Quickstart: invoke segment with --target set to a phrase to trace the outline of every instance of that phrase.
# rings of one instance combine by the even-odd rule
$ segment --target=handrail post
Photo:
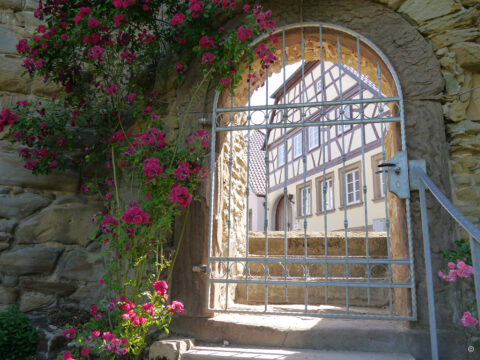
[[[480,316],[480,268],[479,270],[480,264],[480,244],[476,241],[474,239],[470,233],[469,235],[470,247],[471,249],[472,263],[474,271],[474,280],[477,310],[477,315]]]
[[[429,313],[430,338],[431,346],[432,360],[438,360],[438,352],[437,333],[435,313],[432,267],[431,260],[431,254],[429,236],[428,218],[427,211],[425,191],[425,186],[422,180],[419,184],[420,205],[421,209],[421,216],[423,237],[424,253],[426,276],[427,293]]]

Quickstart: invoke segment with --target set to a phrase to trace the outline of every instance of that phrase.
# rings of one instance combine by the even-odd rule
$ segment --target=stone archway
[[[450,184],[448,150],[441,104],[439,100],[443,91],[444,83],[438,62],[431,46],[407,21],[398,14],[384,6],[367,1],[342,0],[338,1],[325,0],[323,1],[305,1],[298,3],[283,1],[265,1],[265,7],[275,9],[274,13],[279,14],[275,19],[279,25],[304,21],[323,21],[338,24],[356,31],[365,36],[378,45],[391,61],[398,75],[404,92],[407,141],[410,159],[426,159],[429,176],[440,185],[443,191],[449,194]],[[418,287],[419,326],[425,326],[426,298],[423,289],[424,272],[417,196],[412,193],[412,215],[413,245],[415,249],[416,276]],[[439,225],[432,228],[432,238],[437,239],[433,249],[445,247],[454,235],[454,228],[439,208],[431,208]],[[192,285],[184,284],[183,289],[177,289],[184,299],[189,297],[190,289],[196,288],[203,275],[186,275]],[[187,273],[191,271],[188,264],[205,262],[205,247],[183,268]],[[446,314],[439,319],[439,328],[451,326]],[[197,304],[192,304],[194,310],[190,315],[206,315]],[[211,102],[204,105],[204,111],[208,112],[211,107]],[[202,222],[206,230],[208,218],[204,215]],[[199,236],[193,236],[189,243],[196,242]],[[400,230],[404,225],[400,222],[397,226]],[[216,149],[217,154],[221,154],[221,147]],[[390,143],[394,144],[399,139],[392,139]],[[199,249],[198,243],[192,246]]]

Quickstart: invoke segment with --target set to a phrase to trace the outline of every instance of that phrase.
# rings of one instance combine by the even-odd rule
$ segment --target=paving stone
[[[165,340],[156,341],[150,346],[149,351],[148,360],[176,360],[181,358],[182,354],[192,349],[193,347],[193,341],[190,339],[169,339]]]

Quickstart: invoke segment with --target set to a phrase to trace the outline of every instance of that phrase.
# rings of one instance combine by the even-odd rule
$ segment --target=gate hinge
[[[196,273],[206,273],[207,271],[207,265],[197,265],[192,267],[192,271]]]

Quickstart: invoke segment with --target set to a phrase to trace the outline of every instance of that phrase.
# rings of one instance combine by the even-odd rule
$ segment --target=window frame
[[[302,156],[302,144],[303,146],[302,137],[302,132],[299,133],[294,135],[292,139],[293,157],[295,159],[296,159]],[[296,152],[296,139],[301,139],[299,140],[300,148],[300,152],[298,155]]]
[[[316,177],[316,202],[317,214],[322,214],[326,211],[323,208],[323,186],[324,176]],[[335,189],[334,174],[335,173],[331,172],[327,174],[326,173],[325,180],[327,184],[331,180],[331,187],[327,187],[327,193],[329,188],[331,189],[331,207],[326,209],[327,214],[329,212],[335,211]]]
[[[297,219],[303,218],[304,216],[309,217],[313,215],[312,202],[312,196],[313,194],[312,181],[310,180],[306,182],[306,188],[309,189],[309,196],[307,199],[307,204],[310,207],[306,206],[307,213],[305,216],[303,213],[303,192],[304,186],[303,181],[301,184],[297,185],[296,194],[297,194],[297,198],[296,205],[297,211],[296,215]]]
[[[319,127],[317,126],[312,126],[308,127],[308,150],[312,150],[318,147],[320,143],[319,139],[320,135]],[[314,129],[316,129],[316,144],[312,146],[312,142],[311,141],[312,137],[311,136],[311,131]]]
[[[283,142],[277,146],[277,166],[278,168],[286,164],[286,159],[285,146]],[[280,148],[284,150],[283,151],[282,162],[280,162],[281,157],[280,156]]]
[[[348,184],[344,185],[343,167],[338,168],[338,173],[340,188],[340,208],[344,208],[345,204],[344,203],[344,196],[343,192],[345,188],[346,193],[347,207],[354,207],[363,204],[364,199],[363,198],[363,194],[362,171],[362,164],[360,160],[356,162],[345,166],[345,181],[347,181],[347,177],[350,172],[358,171],[359,196],[358,201],[350,203],[348,201]]]

